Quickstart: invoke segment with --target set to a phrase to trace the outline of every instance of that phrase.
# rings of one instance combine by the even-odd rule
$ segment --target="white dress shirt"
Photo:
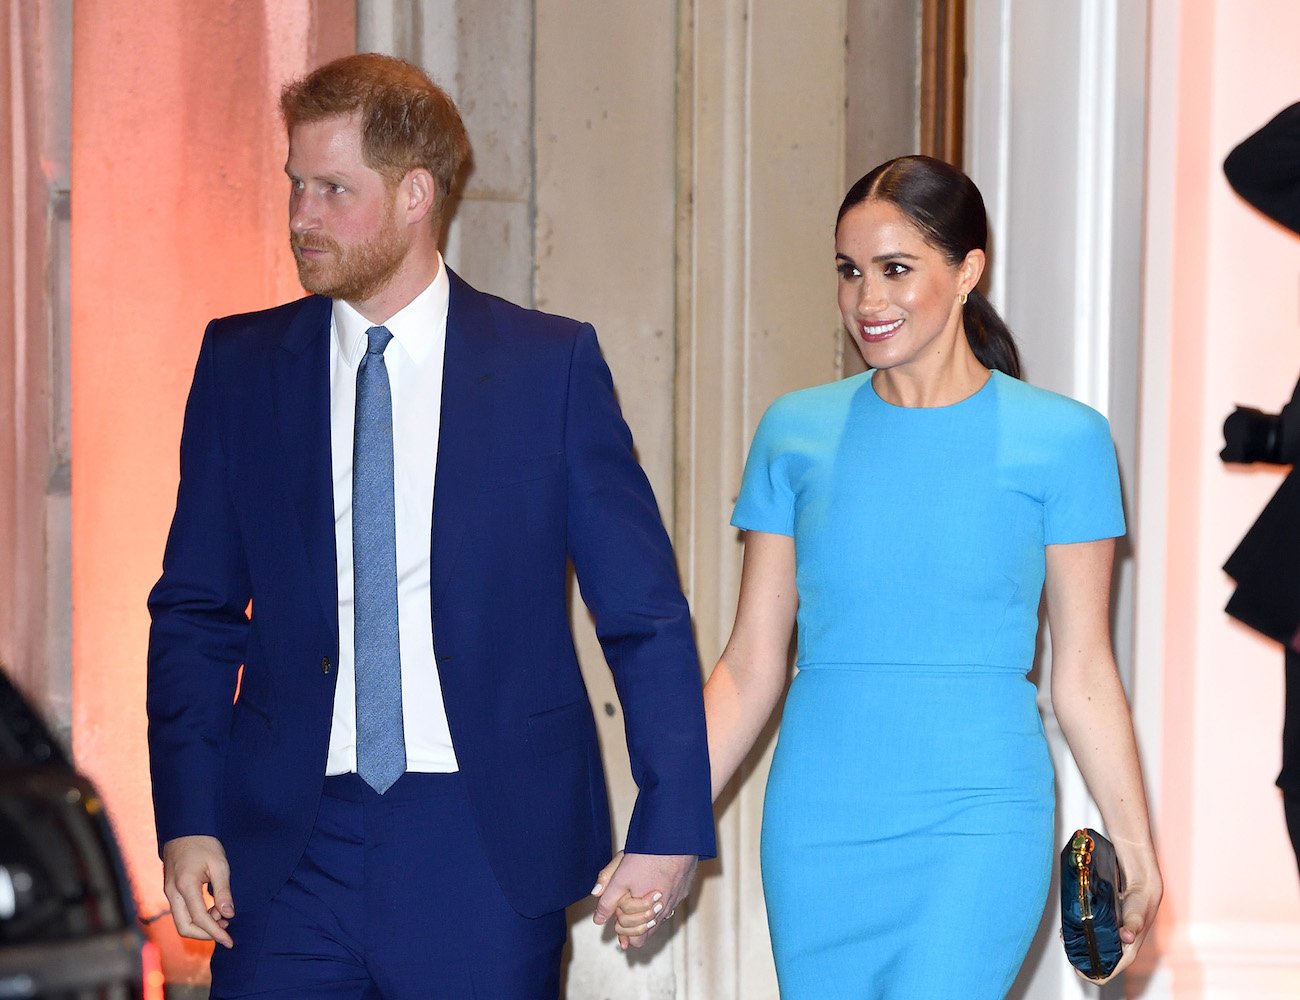
[[[433,647],[431,612],[430,560],[433,493],[439,432],[441,393],[450,282],[441,259],[435,281],[384,324],[393,336],[383,355],[390,381],[393,418],[398,616],[407,771],[448,772],[459,770],[450,736]],[[356,745],[352,522],[353,449],[357,367],[366,350],[370,322],[344,301],[333,301],[330,347],[331,442],[337,559],[339,662],[326,774],[341,774],[356,771]]]

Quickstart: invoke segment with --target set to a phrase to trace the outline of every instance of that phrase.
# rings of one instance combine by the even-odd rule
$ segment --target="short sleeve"
[[[1126,531],[1116,454],[1107,419],[1089,407],[1072,407],[1050,469],[1044,497],[1045,516],[1044,538],[1046,545],[1091,541],[1122,536]]]
[[[789,482],[787,458],[789,436],[785,429],[779,400],[770,407],[761,420],[755,434],[744,469],[741,488],[730,523],[737,528],[794,536],[794,493]]]

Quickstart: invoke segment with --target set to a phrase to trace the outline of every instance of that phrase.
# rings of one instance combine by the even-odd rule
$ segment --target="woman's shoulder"
[[[840,411],[863,387],[870,375],[870,371],[853,376],[788,392],[779,396],[769,405],[763,419],[767,422],[816,420]]]
[[[1000,409],[1017,426],[1040,433],[1072,437],[1104,434],[1109,437],[1109,423],[1106,417],[1092,407],[1069,396],[1043,388],[1001,373],[995,373]]]

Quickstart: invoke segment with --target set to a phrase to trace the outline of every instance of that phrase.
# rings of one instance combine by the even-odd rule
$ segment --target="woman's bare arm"
[[[795,581],[794,540],[788,536],[761,532],[748,532],[745,537],[744,558],[736,618],[730,638],[704,688],[704,695],[712,776],[712,793],[715,801],[747,755],[773,712],[787,681],[789,649],[798,603]]]
[[[1047,546],[1047,609],[1052,642],[1051,695],[1054,712],[1092,796],[1099,806],[1108,835],[1113,842],[1126,879],[1121,936],[1126,948],[1116,974],[1131,963],[1153,923],[1162,894],[1162,882],[1154,850],[1145,793],[1130,711],[1115,663],[1109,624],[1111,576],[1115,542],[1110,540]]]
[[[752,531],[745,534],[743,566],[736,618],[730,639],[703,688],[714,801],[734,775],[768,721],[784,689],[788,672],[788,656],[798,603],[795,581],[794,541],[790,536]],[[644,897],[623,896],[617,903],[615,927],[620,945],[626,949],[668,915],[654,893]],[[620,858],[618,854],[600,874],[593,895],[601,895]]]

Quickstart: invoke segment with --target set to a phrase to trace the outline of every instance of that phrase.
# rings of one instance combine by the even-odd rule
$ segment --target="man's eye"
[[[337,184],[331,184],[326,186],[330,193],[338,195],[344,193],[346,189],[342,186]]]

